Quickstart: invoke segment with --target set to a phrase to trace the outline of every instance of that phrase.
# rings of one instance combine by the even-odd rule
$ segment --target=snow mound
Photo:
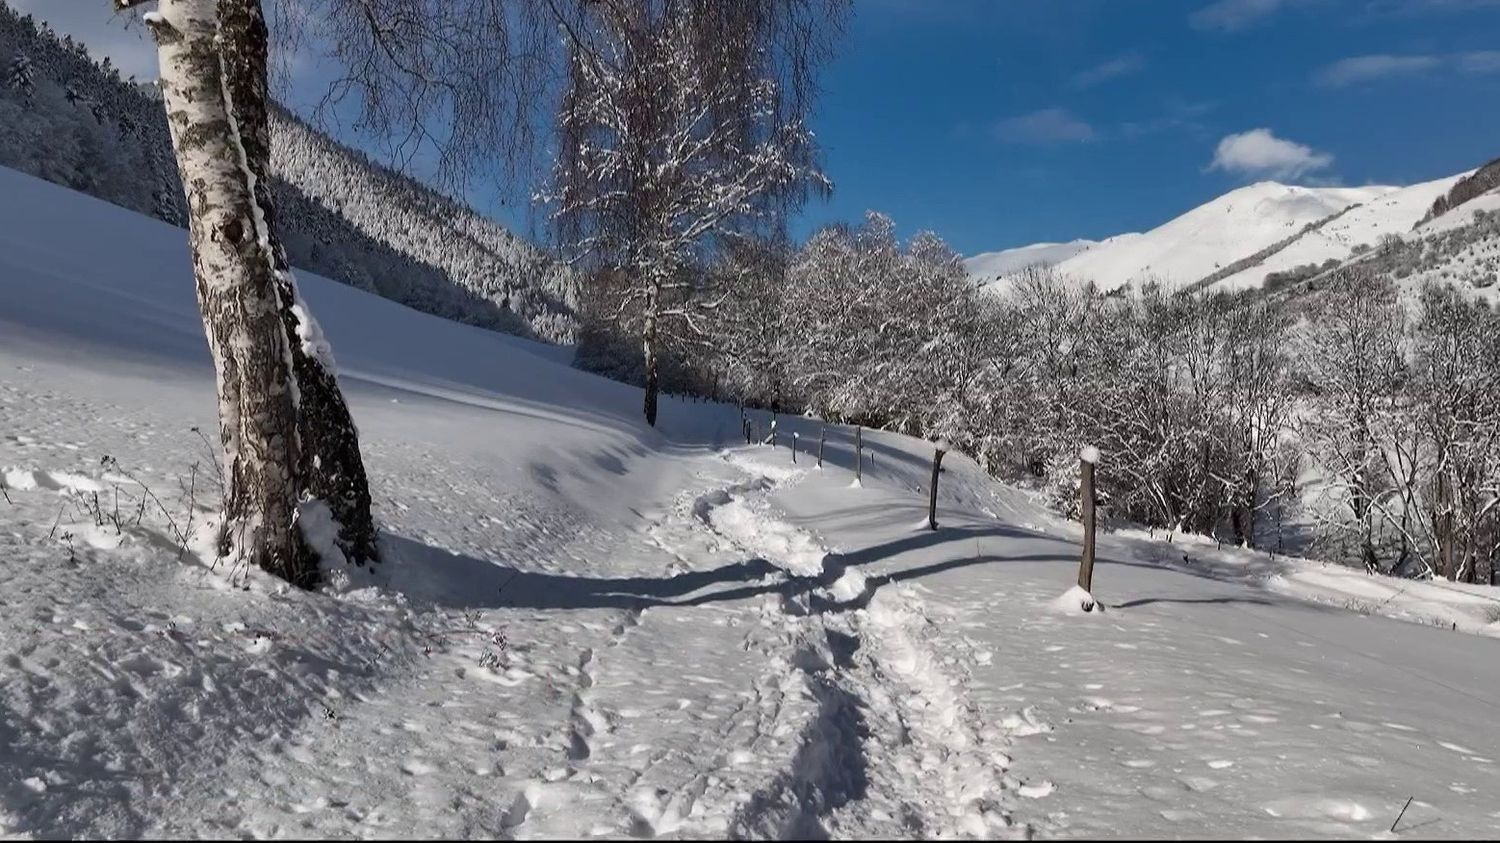
[[[1105,608],[1103,604],[1097,601],[1090,592],[1075,584],[1060,596],[1051,602],[1051,608],[1055,611],[1062,614],[1079,616],[1091,614],[1102,614]]]

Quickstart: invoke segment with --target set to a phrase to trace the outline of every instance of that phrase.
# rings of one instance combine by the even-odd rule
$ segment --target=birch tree
[[[145,18],[159,46],[162,90],[177,161],[190,208],[190,239],[199,304],[216,372],[226,488],[219,551],[239,562],[256,565],[298,585],[310,586],[317,581],[317,560],[297,526],[304,447],[299,429],[300,396],[292,339],[303,323],[284,296],[294,289],[289,275],[278,268],[278,247],[270,232],[264,194],[266,31],[258,0],[164,0]],[[133,0],[115,0],[120,9],[134,5]]]
[[[655,0],[651,2],[583,4],[580,16],[563,24],[568,46],[568,84],[558,113],[559,151],[550,199],[562,238],[575,256],[615,271],[624,284],[615,316],[639,333],[645,391],[644,412],[648,425],[657,423],[663,331],[700,332],[692,291],[701,281],[696,265],[710,236],[771,222],[810,188],[828,188],[816,164],[813,136],[805,123],[807,72],[821,43],[806,37],[838,22],[843,2],[806,3],[783,0],[725,3],[710,0]],[[821,21],[813,9],[826,7],[830,13]]]
[[[218,551],[238,562],[256,565],[303,587],[318,580],[318,556],[306,543],[298,519],[309,506],[326,505],[338,526],[337,545],[345,558],[357,564],[377,559],[376,533],[357,431],[337,382],[329,346],[301,298],[273,224],[276,213],[268,191],[270,34],[261,0],[157,0],[157,9],[144,17],[158,44],[162,91],[178,169],[189,205],[189,232],[199,304],[216,373],[226,486]],[[538,5],[520,0],[468,0],[459,4],[424,0],[277,0],[284,48],[297,49],[299,35],[308,34],[349,71],[333,84],[325,103],[353,95],[360,101],[366,130],[434,142],[443,154],[440,173],[466,172],[475,163],[524,147],[527,108],[508,108],[538,84],[545,51],[524,62],[503,34],[538,32],[537,17],[511,13]],[[430,127],[435,116],[452,120],[451,132],[439,138]],[[154,0],[112,0],[117,12],[145,5]],[[509,131],[512,144],[488,144]]]

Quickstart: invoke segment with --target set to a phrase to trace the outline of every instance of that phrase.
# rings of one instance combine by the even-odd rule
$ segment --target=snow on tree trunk
[[[297,421],[301,455],[298,492],[301,497],[325,502],[339,526],[337,545],[347,560],[359,564],[377,559],[375,526],[371,515],[368,482],[360,453],[357,431],[337,382],[330,348],[298,290],[284,248],[275,234],[273,203],[267,178],[271,151],[267,105],[268,36],[258,0],[235,0],[225,5],[244,9],[243,30],[232,35],[239,46],[227,63],[226,86],[252,186],[257,216],[257,239],[270,259],[299,398]],[[224,21],[242,19],[237,15]]]
[[[159,45],[162,90],[175,151],[190,210],[189,228],[198,298],[217,378],[221,440],[224,448],[226,492],[219,550],[237,563],[253,564],[299,585],[312,586],[317,580],[316,559],[304,542],[297,521],[299,460],[298,395],[272,255],[258,235],[265,225],[256,207],[255,177],[241,145],[229,76],[234,72],[264,72],[264,52],[246,48],[257,23],[263,28],[257,0],[162,0],[157,11],[146,17]]]

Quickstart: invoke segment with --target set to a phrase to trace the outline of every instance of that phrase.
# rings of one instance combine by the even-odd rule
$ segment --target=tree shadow
[[[1217,597],[1185,598],[1157,597],[1140,598],[1120,603],[1108,604],[1108,608],[1124,609],[1157,604],[1229,604],[1276,605],[1275,601],[1259,597],[1246,597],[1221,596]]]
[[[817,575],[796,575],[758,557],[710,569],[663,576],[604,577],[530,571],[437,548],[403,536],[387,534],[382,539],[388,563],[376,571],[377,580],[419,602],[450,609],[520,608],[544,610],[633,609],[656,607],[691,607],[748,599],[767,594],[781,594],[789,611],[803,613],[849,610],[867,605],[878,587],[972,565],[997,563],[1076,560],[1075,554],[973,555],[886,573],[867,579],[865,592],[850,601],[838,602],[814,592],[833,586],[851,567],[868,565],[911,551],[982,535],[1063,540],[1011,528],[943,528],[935,532],[922,532],[848,554],[827,554]]]

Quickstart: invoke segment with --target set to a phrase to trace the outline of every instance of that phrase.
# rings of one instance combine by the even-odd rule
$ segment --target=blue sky
[[[1412,183],[1471,168],[1500,155],[1500,0],[1226,0],[1212,3],[1169,0],[857,0],[857,14],[841,56],[825,76],[825,94],[816,124],[836,186],[832,202],[807,209],[798,231],[875,208],[891,213],[904,233],[930,227],[966,254],[1041,241],[1103,236],[1150,227],[1241,184],[1266,178],[1303,182]],[[1221,140],[1261,129],[1230,143],[1213,168]]]
[[[832,200],[810,204],[793,229],[800,236],[829,221],[858,219],[869,208],[891,214],[904,234],[934,229],[965,255],[1040,241],[1102,236],[1149,228],[1239,185],[1266,178],[1305,183],[1412,183],[1468,169],[1500,155],[1500,0],[859,0],[838,57],[827,71],[815,124],[836,189]],[[107,0],[9,0],[110,54],[125,70],[152,76],[153,58],[139,31],[123,31],[107,9]],[[527,230],[520,203],[499,204],[491,190],[477,188],[472,196],[482,208]]]

